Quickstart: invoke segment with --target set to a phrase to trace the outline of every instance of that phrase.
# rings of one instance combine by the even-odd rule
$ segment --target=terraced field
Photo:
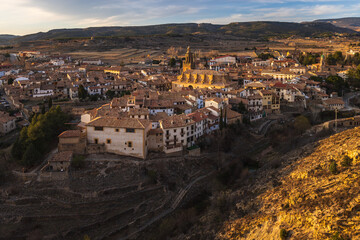
[[[154,159],[149,161],[141,161],[134,159],[112,155],[108,156],[95,155],[87,157],[87,165],[85,169],[78,171],[72,171],[68,180],[62,181],[39,182],[34,179],[26,182],[20,179],[15,183],[3,187],[0,192],[0,239],[82,239],[86,234],[92,239],[125,239],[159,217],[165,212],[173,208],[174,201],[178,202],[179,195],[191,182],[210,171],[212,166],[206,164],[206,159],[195,159],[187,162],[183,157],[165,158]],[[176,182],[176,187],[169,188],[168,181]],[[148,174],[149,170],[154,174]],[[203,169],[199,170],[200,165]]]
[[[158,50],[142,49],[123,48],[119,49],[113,49],[109,51],[100,52],[94,51],[80,51],[65,53],[73,57],[78,58],[100,59],[105,62],[113,64],[130,63],[137,63],[144,60],[148,55],[152,58],[159,59],[163,59],[165,52]]]

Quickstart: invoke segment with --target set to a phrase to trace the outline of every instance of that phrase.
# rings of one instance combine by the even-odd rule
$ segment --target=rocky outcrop
[[[360,239],[360,128],[355,128],[332,136],[315,144],[310,145],[281,157],[283,167],[269,171],[259,172],[259,181],[245,191],[242,187],[236,195],[246,194],[253,196],[253,200],[245,197],[237,202],[235,210],[231,212],[230,220],[226,222],[215,238],[220,239],[280,239],[280,231],[286,232],[287,239]]]

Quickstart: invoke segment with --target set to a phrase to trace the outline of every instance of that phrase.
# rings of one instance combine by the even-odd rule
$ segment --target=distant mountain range
[[[318,37],[332,35],[337,33],[356,34],[358,33],[352,29],[346,28],[330,23],[329,20],[319,20],[314,22],[298,23],[261,21],[255,22],[238,22],[225,25],[187,23],[181,24],[168,24],[145,26],[121,27],[96,27],[68,29],[58,29],[22,36],[0,35],[0,39],[13,43],[34,41],[41,40],[64,39],[100,37],[139,37],[159,35],[179,36],[184,35],[229,35],[253,39],[266,39],[270,37],[287,37],[291,36],[310,37]]]
[[[351,17],[347,18],[331,19],[324,19],[313,21],[316,22],[323,22],[330,23],[338,27],[351,29],[356,31],[360,32],[360,17]]]
[[[7,34],[0,34],[0,46],[1,44],[5,44],[7,43],[11,40],[15,39],[16,38],[20,36],[11,35]]]

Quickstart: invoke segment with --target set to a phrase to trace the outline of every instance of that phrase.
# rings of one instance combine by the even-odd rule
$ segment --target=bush
[[[67,129],[67,127],[65,124],[69,119],[69,115],[63,112],[59,106],[55,107],[53,106],[47,113],[43,114],[36,114],[31,118],[31,122],[29,126],[22,129],[19,136],[13,146],[11,151],[13,159],[17,161],[22,165],[28,167],[32,166],[36,164],[42,160],[43,155],[49,151],[49,145],[57,140],[57,136],[63,131]],[[28,151],[27,155],[25,156],[26,151]]]
[[[81,155],[75,155],[72,160],[71,163],[71,167],[75,169],[80,169],[85,167],[85,157]]]
[[[346,154],[343,158],[343,161],[341,163],[342,166],[347,167],[351,166],[352,164],[352,158],[351,158],[347,155]]]
[[[285,240],[288,236],[288,231],[284,230],[286,229],[281,229],[280,232],[280,238],[283,240]]]
[[[338,172],[337,165],[335,161],[333,160],[330,162],[329,169],[332,174],[337,174]]]
[[[32,142],[26,149],[26,150],[22,157],[21,162],[22,165],[28,167],[32,166],[38,163],[42,160],[42,156],[40,152],[38,150]]]
[[[149,178],[152,183],[155,184],[157,183],[158,177],[158,173],[156,171],[152,170],[146,169],[146,174]]]
[[[330,239],[331,240],[344,240],[344,238],[338,233],[336,233],[333,235],[332,236]]]
[[[296,117],[294,124],[294,128],[302,134],[303,133],[308,129],[312,126],[311,125],[309,121],[305,116],[301,115],[301,116]]]

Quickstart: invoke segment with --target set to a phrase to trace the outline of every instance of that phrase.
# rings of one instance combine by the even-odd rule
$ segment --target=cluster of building
[[[310,80],[311,76],[329,76],[333,74],[343,75],[346,69],[335,69],[327,67],[322,56],[320,63],[310,66],[301,66],[289,53],[272,58],[265,60],[248,56],[239,57],[231,56],[222,56],[208,60],[197,57],[188,47],[181,69],[167,66],[104,66],[101,60],[92,60],[73,61],[70,57],[56,56],[47,56],[38,52],[21,52],[18,57],[24,61],[24,69],[16,69],[7,63],[0,66],[0,83],[7,97],[13,105],[21,109],[26,109],[24,101],[35,101],[41,99],[66,99],[70,104],[78,101],[80,85],[89,96],[95,95],[109,102],[97,108],[80,111],[81,119],[78,130],[67,131],[59,136],[59,152],[89,153],[106,152],[137,157],[145,159],[149,151],[169,153],[177,152],[193,146],[202,138],[221,128],[221,124],[241,123],[245,118],[252,123],[273,114],[279,114],[285,105],[302,110],[315,105],[322,110],[331,110],[344,108],[344,101],[335,93],[327,94],[326,83]],[[0,116],[1,123],[5,121],[8,130],[13,118],[4,114]],[[110,95],[108,91],[112,91],[112,99],[108,99]],[[28,111],[40,111],[34,107]]]

